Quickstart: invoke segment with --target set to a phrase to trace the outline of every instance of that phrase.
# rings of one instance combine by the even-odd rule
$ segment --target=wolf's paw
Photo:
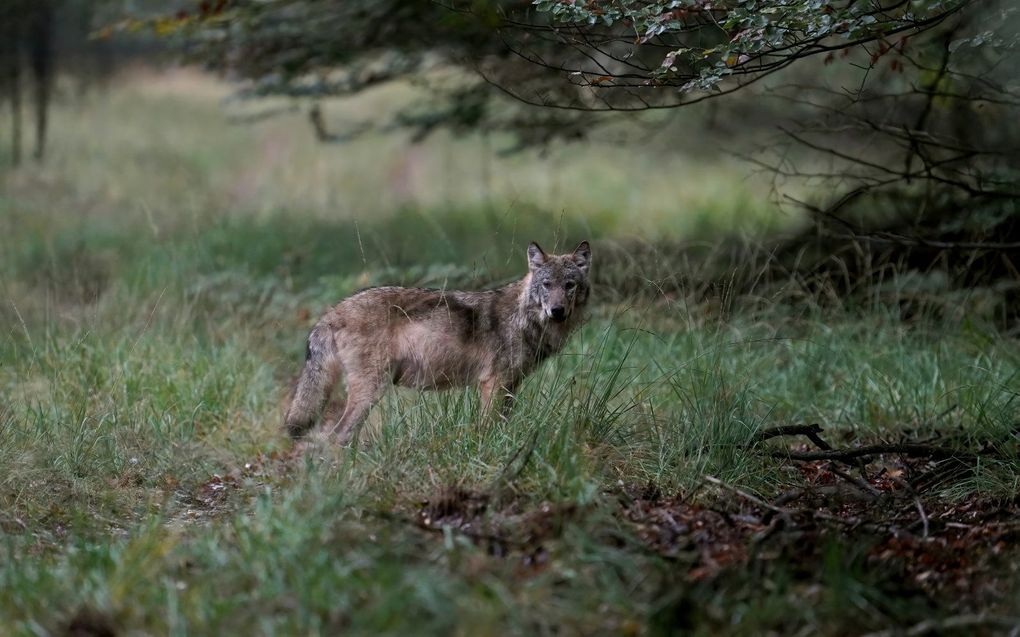
[[[322,454],[333,446],[332,437],[328,432],[317,431],[311,433],[296,441],[293,447],[296,453],[305,454]]]

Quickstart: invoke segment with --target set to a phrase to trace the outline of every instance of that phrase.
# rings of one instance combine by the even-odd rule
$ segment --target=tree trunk
[[[12,162],[16,167],[21,161],[21,140],[22,136],[21,107],[21,78],[20,63],[16,42],[9,56],[5,56],[5,69],[7,77],[7,88],[11,111],[11,142]]]
[[[53,44],[54,12],[51,0],[42,0],[35,8],[28,31],[28,42],[30,61],[35,87],[34,99],[36,111],[36,135],[35,158],[42,159],[45,149],[48,119],[48,112],[54,73],[54,48]]]

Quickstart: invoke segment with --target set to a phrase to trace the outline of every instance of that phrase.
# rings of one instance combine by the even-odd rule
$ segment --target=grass
[[[658,184],[637,196],[629,184],[655,160],[636,154],[626,170],[596,147],[559,150],[564,183],[600,183],[599,189],[565,188],[553,199],[519,197],[551,169],[500,158],[497,183],[481,197],[472,183],[435,187],[431,168],[401,195],[384,168],[402,146],[391,136],[359,141],[360,159],[345,157],[350,148],[316,148],[297,115],[252,128],[222,125],[216,84],[184,74],[133,78],[93,105],[59,109],[54,156],[41,168],[26,167],[6,175],[0,206],[4,338],[0,342],[0,591],[0,634],[55,634],[80,629],[156,634],[604,634],[860,632],[980,610],[999,618],[1016,614],[1015,551],[989,555],[961,545],[981,571],[953,570],[970,587],[993,581],[996,595],[956,595],[944,577],[924,576],[915,566],[951,545],[937,514],[1011,507],[1018,494],[1015,429],[1020,347],[972,317],[903,321],[895,306],[775,302],[748,312],[616,289],[624,278],[654,292],[658,276],[680,267],[666,259],[654,275],[634,265],[650,260],[633,236],[708,236],[728,227],[757,195],[729,165],[707,164],[697,189]],[[359,287],[383,282],[457,287],[487,285],[519,275],[528,238],[564,246],[584,235],[603,248],[593,318],[562,354],[529,379],[510,422],[480,426],[474,390],[391,394],[376,408],[355,447],[294,454],[280,427],[288,387],[298,372],[306,330],[322,308]],[[891,557],[889,533],[800,526],[773,534],[752,498],[773,499],[832,474],[820,463],[800,465],[762,452],[755,435],[768,426],[821,422],[832,445],[938,437],[960,449],[993,450],[971,470],[941,476],[918,499],[932,518],[932,538],[912,527]],[[467,175],[480,141],[441,138],[413,152],[448,158],[454,176]],[[886,456],[867,467],[872,482],[924,474],[929,467]],[[357,120],[388,98],[370,95],[364,103],[334,105],[335,113]],[[915,516],[914,501],[896,491],[880,504]]]

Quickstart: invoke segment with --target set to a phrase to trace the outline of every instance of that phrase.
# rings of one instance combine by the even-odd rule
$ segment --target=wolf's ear
[[[528,247],[528,256],[529,270],[534,270],[546,263],[547,256],[540,246],[536,242],[531,242]]]
[[[587,273],[591,262],[591,251],[589,243],[586,241],[582,241],[573,252],[572,257],[573,261],[582,272]]]

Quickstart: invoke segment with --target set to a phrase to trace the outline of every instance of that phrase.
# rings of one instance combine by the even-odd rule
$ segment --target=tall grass
[[[819,421],[833,441],[943,436],[964,445],[1013,453],[1020,352],[1013,341],[973,321],[903,323],[890,307],[831,309],[774,304],[752,314],[731,316],[662,295],[629,296],[612,288],[620,280],[654,282],[617,239],[654,227],[675,238],[697,226],[683,202],[725,227],[751,197],[721,165],[680,201],[673,187],[658,181],[638,197],[610,158],[569,148],[549,161],[568,162],[558,178],[570,184],[552,199],[518,197],[519,189],[549,172],[551,164],[492,158],[500,178],[481,203],[473,188],[417,191],[396,204],[382,166],[403,148],[399,139],[369,140],[354,149],[313,147],[295,115],[252,129],[221,124],[215,87],[190,75],[171,78],[192,96],[168,95],[150,80],[130,82],[101,104],[58,112],[55,157],[44,167],[7,175],[0,203],[3,338],[0,342],[0,551],[0,634],[47,634],[78,623],[153,634],[448,634],[647,633],[680,624],[695,633],[821,630],[906,623],[927,613],[923,596],[882,593],[894,574],[873,568],[861,546],[820,547],[820,571],[807,576],[790,566],[698,584],[687,578],[689,563],[652,552],[619,514],[619,500],[638,488],[707,503],[705,475],[766,498],[800,484],[788,465],[749,448],[762,427]],[[319,311],[360,286],[384,283],[457,287],[491,285],[522,273],[527,239],[565,246],[582,237],[595,238],[595,311],[568,348],[524,383],[518,407],[507,422],[482,422],[474,389],[434,394],[394,391],[376,408],[353,448],[318,447],[295,456],[279,425],[288,389],[300,366],[303,338]],[[1017,497],[1016,462],[990,459],[967,477],[939,487],[947,499]],[[478,499],[479,538],[441,526],[422,531],[419,517],[453,491]],[[441,140],[419,152],[451,157],[446,168],[463,177],[477,140]],[[503,530],[507,547],[483,539],[489,525]],[[368,150],[379,155],[376,162],[344,155]],[[807,577],[816,600],[803,605]]]

